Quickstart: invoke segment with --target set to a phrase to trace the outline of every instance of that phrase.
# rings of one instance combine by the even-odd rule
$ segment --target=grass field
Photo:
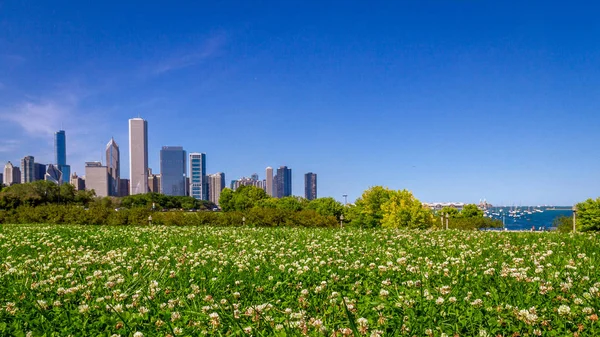
[[[233,228],[191,227],[116,227],[38,226],[0,226],[0,335],[21,336],[160,336],[171,335],[256,336],[279,335],[343,336],[347,335],[392,336],[600,336],[597,313],[600,306],[599,236],[594,234],[565,235],[554,233],[512,233],[443,231],[427,232],[389,230]]]

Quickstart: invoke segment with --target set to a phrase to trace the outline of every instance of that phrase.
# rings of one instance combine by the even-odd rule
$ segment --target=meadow
[[[19,336],[244,336],[600,336],[597,316],[600,305],[599,238],[597,234],[515,233],[464,231],[429,231],[334,229],[187,227],[147,226],[143,227],[5,225],[0,228],[0,335]]]

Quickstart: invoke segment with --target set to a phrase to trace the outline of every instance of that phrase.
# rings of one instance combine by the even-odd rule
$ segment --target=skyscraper
[[[266,170],[266,191],[267,195],[272,196],[270,197],[274,196],[273,185],[273,168],[271,167],[267,167]]]
[[[147,183],[148,177],[148,138],[147,121],[141,118],[134,118],[129,120],[129,141],[130,163],[130,195],[148,193],[148,187]]]
[[[56,184],[61,185],[63,182],[62,173],[59,169],[58,166],[59,165],[49,164],[46,171],[45,178],[46,181],[50,181]]]
[[[317,198],[317,174],[310,172],[305,174],[305,198],[308,200],[313,200]]]
[[[280,198],[292,195],[292,171],[286,166],[282,166],[277,169],[277,174],[275,178],[276,197]]]
[[[161,193],[161,175],[159,174],[153,174],[152,170],[150,167],[148,170],[148,192],[157,193]]]
[[[189,195],[197,199],[204,200],[208,200],[208,184],[206,174],[206,153],[189,153],[189,174],[190,182]]]
[[[108,171],[106,166],[103,166],[101,162],[86,162],[85,171],[85,186],[86,190],[94,190],[97,197],[105,197],[109,195],[109,176]]]
[[[70,167],[67,163],[66,154],[66,134],[64,130],[60,130],[55,133],[55,164],[57,165],[57,169],[61,172],[63,178],[64,176],[67,183],[70,177]],[[62,180],[60,184],[63,184]]]
[[[76,173],[73,173],[70,180],[71,185],[73,185],[76,191],[80,191],[85,190],[85,182],[83,178],[78,176]]]
[[[209,189],[208,187],[210,197],[209,195],[209,200],[218,206],[221,191],[225,188],[225,174],[220,172],[219,173],[213,174],[208,176]]]
[[[46,165],[44,164],[38,163],[34,163],[34,180],[36,181],[45,179],[46,169]]]
[[[119,196],[123,197],[129,195],[130,188],[129,187],[129,179],[123,179],[123,177],[120,181],[119,185],[120,191]],[[85,180],[84,183],[85,185]]]
[[[5,166],[4,170],[3,181],[5,186],[11,186],[15,184],[19,184],[21,180],[21,172],[19,168],[20,167],[16,167],[9,161]]]
[[[22,159],[21,160],[21,166],[22,170],[21,175],[21,183],[30,183],[34,181],[35,181],[35,166],[34,157],[32,156],[27,156]]]
[[[160,152],[160,163],[161,185],[160,189],[162,194],[173,196],[186,196],[186,153],[181,146],[163,146]]]
[[[113,137],[109,142],[106,147],[106,161],[107,169],[109,177],[109,196],[119,196],[120,190],[119,191],[120,175],[120,153],[118,144],[115,141]]]

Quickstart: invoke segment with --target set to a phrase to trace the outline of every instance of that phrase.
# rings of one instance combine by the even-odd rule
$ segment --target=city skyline
[[[18,165],[24,156],[33,155],[41,164],[55,163],[53,138],[57,130],[67,131],[66,160],[72,171],[83,174],[85,163],[103,158],[106,141],[112,137],[121,145],[121,178],[130,178],[127,118],[139,116],[150,122],[147,164],[158,172],[160,147],[168,143],[208,154],[207,172],[225,172],[228,178],[243,176],[275,164],[293,168],[293,194],[302,195],[303,174],[311,171],[319,174],[319,195],[354,201],[364,190],[376,185],[409,190],[424,202],[453,201],[475,203],[484,198],[494,204],[572,204],[600,194],[600,157],[594,156],[600,136],[596,131],[600,126],[600,98],[595,91],[600,82],[600,44],[595,43],[600,24],[594,15],[597,3],[566,5],[556,2],[388,2],[336,4],[308,1],[297,4],[272,2],[258,3],[197,2],[179,5],[136,3],[115,10],[114,4],[77,2],[72,4],[4,2],[0,51],[0,162]]]

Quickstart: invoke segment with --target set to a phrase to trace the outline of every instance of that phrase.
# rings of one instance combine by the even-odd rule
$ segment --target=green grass
[[[357,335],[376,336],[513,336],[574,336],[600,336],[596,315],[600,307],[599,239],[597,234],[515,233],[440,231],[435,232],[386,230],[329,229],[174,227],[6,226],[0,227],[0,335],[65,336],[134,336],[194,335],[234,336]]]

